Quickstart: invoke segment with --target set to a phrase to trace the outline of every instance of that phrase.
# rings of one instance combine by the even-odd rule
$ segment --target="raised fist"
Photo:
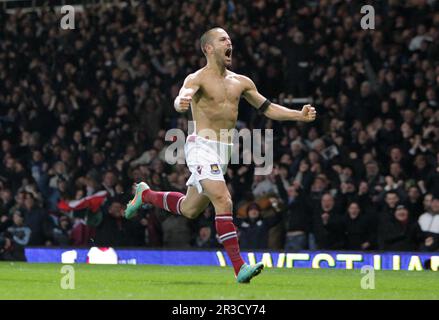
[[[190,96],[178,96],[175,100],[174,105],[175,109],[179,112],[186,112],[190,108],[191,100],[192,102],[192,97]]]
[[[313,107],[309,104],[305,105],[304,105],[301,111],[303,118],[302,120],[306,122],[310,122],[315,120],[316,116],[316,111],[314,107]]]

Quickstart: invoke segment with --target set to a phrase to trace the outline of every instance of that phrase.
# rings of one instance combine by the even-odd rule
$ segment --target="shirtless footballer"
[[[191,109],[193,118],[195,122],[195,131],[187,138],[185,146],[185,154],[187,165],[192,174],[187,183],[188,188],[186,195],[178,192],[160,192],[151,190],[144,181],[135,185],[135,196],[128,204],[124,214],[126,218],[130,219],[145,202],[166,210],[174,214],[182,215],[192,220],[200,215],[211,201],[215,210],[215,226],[218,237],[224,247],[233,266],[237,283],[247,283],[262,271],[264,265],[260,262],[254,265],[247,265],[241,257],[236,227],[233,222],[232,211],[232,200],[224,179],[229,158],[223,159],[217,150],[228,149],[232,146],[230,137],[222,137],[220,130],[234,128],[237,120],[238,112],[238,104],[241,96],[271,119],[281,121],[288,120],[309,122],[314,120],[316,116],[316,110],[310,105],[304,105],[301,111],[292,110],[271,102],[260,94],[252,80],[245,76],[237,74],[227,69],[232,65],[232,42],[226,31],[220,28],[214,28],[204,33],[200,40],[201,48],[207,60],[206,66],[192,74],[188,75],[175,101],[174,106],[177,112],[183,113]],[[204,132],[214,133],[206,136]]]

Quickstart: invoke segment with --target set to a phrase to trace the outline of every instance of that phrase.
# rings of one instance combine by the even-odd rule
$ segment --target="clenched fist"
[[[309,104],[305,105],[304,105],[301,111],[303,118],[302,120],[306,122],[310,122],[315,120],[316,116],[316,111],[314,107]]]
[[[174,106],[177,111],[182,113],[188,111],[188,108],[189,110],[192,99],[192,97],[190,96],[179,96],[175,99]]]

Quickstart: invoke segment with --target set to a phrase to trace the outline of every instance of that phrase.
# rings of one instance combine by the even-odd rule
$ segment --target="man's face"
[[[75,131],[73,137],[74,141],[78,143],[81,141],[82,137],[82,135],[80,131]]]
[[[418,189],[414,187],[411,187],[408,191],[408,195],[410,199],[417,200],[420,196]]]
[[[346,185],[346,190],[348,193],[352,193],[356,191],[355,185],[351,182],[347,182]]]
[[[211,229],[208,227],[202,227],[199,232],[199,235],[201,239],[205,241],[209,239],[211,236]]]
[[[97,153],[94,153],[93,156],[93,164],[96,165],[100,165],[103,161],[101,154]]]
[[[325,186],[325,185],[322,179],[318,178],[316,179],[315,179],[312,186],[312,190],[316,192],[320,192],[320,191],[324,190]]]
[[[371,163],[372,164],[367,164],[366,167],[367,175],[372,176],[377,174],[378,172],[378,168],[375,164]]]
[[[6,189],[2,191],[1,190],[0,196],[4,203],[6,203],[12,200],[12,194],[10,190]]]
[[[58,190],[61,192],[65,192],[67,188],[67,185],[65,181],[61,180],[59,180],[58,183]]]
[[[2,149],[5,153],[10,150],[11,145],[9,141],[7,140],[2,140]]]
[[[25,199],[25,200],[24,204],[27,209],[30,210],[33,208],[34,204],[34,200],[32,196],[28,194]]]
[[[117,202],[113,202],[110,206],[108,211],[110,215],[114,218],[119,218],[123,216],[123,211],[124,209],[121,203]]]
[[[355,219],[359,216],[360,210],[360,209],[357,203],[352,203],[348,208],[348,213],[351,219]]]
[[[259,210],[257,209],[250,209],[248,213],[249,218],[252,219],[257,219],[259,216]]]
[[[392,160],[392,161],[397,162],[399,162],[401,160],[402,156],[401,150],[397,148],[395,148],[391,150],[391,152],[390,156]]]
[[[212,52],[217,62],[221,63],[227,67],[230,67],[232,64],[232,44],[231,40],[229,36],[223,29],[218,29],[213,31],[212,39],[210,44],[213,48]]]
[[[25,193],[21,192],[20,193],[19,192],[15,198],[15,200],[18,206],[20,206],[24,205],[25,199]]]
[[[300,165],[299,170],[303,172],[307,171],[309,169],[309,165],[306,161],[302,160],[300,163]]]
[[[426,162],[425,158],[421,155],[420,155],[415,158],[415,162],[414,163],[416,167],[420,169],[425,168],[426,164]]]
[[[61,219],[60,221],[60,225],[62,229],[67,229],[69,224],[69,223],[68,219],[64,218],[66,219]]]
[[[395,215],[396,220],[401,221],[399,222],[404,222],[408,220],[408,216],[409,214],[407,209],[403,208],[396,210]]]
[[[370,93],[370,84],[365,82],[366,83],[362,83],[360,89],[362,97],[363,95],[364,97],[369,95]]]
[[[107,172],[104,177],[104,184],[110,187],[113,187],[116,183],[116,179],[115,175],[111,172]]]
[[[431,194],[426,194],[428,195],[425,195],[423,202],[424,209],[427,211],[429,211],[431,207],[432,199],[433,198]]]
[[[360,183],[359,187],[359,191],[362,193],[367,193],[369,189],[369,187],[367,183],[368,182],[364,182],[364,181]]]
[[[393,193],[388,193],[390,194],[387,194],[385,199],[387,204],[390,208],[394,208],[398,202],[399,201],[399,197],[397,195]]]
[[[384,126],[386,130],[391,131],[394,129],[394,121],[390,119],[389,119],[385,121]]]
[[[334,200],[332,196],[328,194],[326,194],[322,197],[321,201],[321,205],[323,210],[328,211],[332,209],[334,205]]]
[[[33,161],[37,162],[42,160],[42,155],[40,151],[34,151],[34,153],[32,155]]]
[[[296,32],[294,35],[294,42],[297,44],[302,44],[304,41],[304,37],[302,33],[300,32]]]
[[[66,171],[65,169],[65,165],[64,163],[59,161],[59,162],[56,163],[54,167],[56,173],[58,174],[62,174]]]
[[[13,220],[14,224],[18,226],[22,226],[23,224],[23,217],[18,213],[14,213],[13,218]]]

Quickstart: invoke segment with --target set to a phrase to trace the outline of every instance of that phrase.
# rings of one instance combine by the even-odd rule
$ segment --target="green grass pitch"
[[[364,275],[359,270],[313,269],[266,269],[249,284],[236,284],[231,267],[186,267],[147,265],[96,265],[78,264],[74,265],[75,275],[75,290],[66,290],[61,288],[61,278],[66,275],[61,273],[62,264],[35,264],[4,262],[0,264],[0,299],[167,299],[171,300],[188,299],[225,299],[229,300],[242,299],[439,299],[439,273],[431,271],[375,271],[375,289],[361,290],[361,279]]]

